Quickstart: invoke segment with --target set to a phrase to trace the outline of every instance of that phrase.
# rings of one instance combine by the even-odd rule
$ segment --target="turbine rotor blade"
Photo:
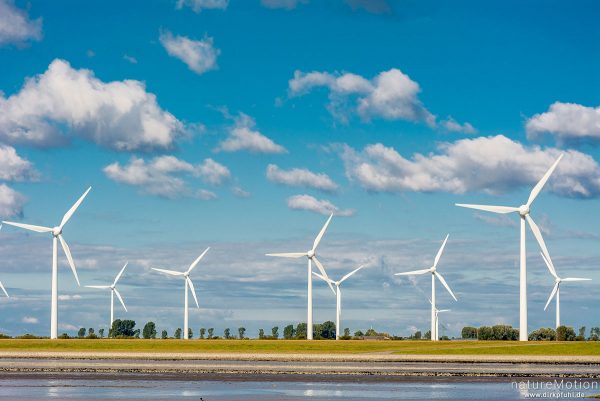
[[[91,189],[91,185],[84,193],[75,203],[65,214],[59,226],[61,230],[69,220],[80,205]]]
[[[557,292],[559,287],[559,282],[555,283],[555,284],[551,293],[544,308],[544,310],[546,310],[550,303],[552,299],[553,299]]]
[[[317,248],[333,216],[333,213],[331,213],[328,219],[315,239],[313,245],[312,249],[314,252]]]
[[[342,277],[342,279],[340,280],[340,284],[341,283],[363,268],[365,267],[365,265],[361,265],[356,269]]]
[[[113,290],[117,296],[119,300],[126,312],[127,312],[127,309],[121,296],[119,292],[116,288],[113,288]]]
[[[328,279],[330,279],[329,278],[323,266],[319,260],[318,260],[315,255],[312,259],[315,263],[317,266],[317,267],[321,273],[321,275]],[[327,282],[331,290],[335,293],[335,291],[332,284],[328,281]]]
[[[432,272],[432,268],[428,268],[430,269],[425,269],[413,271],[398,273],[393,274],[399,276],[404,275],[419,275]]]
[[[9,296],[3,284],[2,283],[1,281],[0,283],[0,287],[8,299]]]
[[[335,282],[329,278],[327,278],[318,273],[314,272],[312,272],[312,274],[324,281],[328,283],[335,284]]]
[[[63,237],[61,233],[59,236],[58,234],[58,239],[59,239],[69,264],[77,282],[78,286],[80,286],[80,283],[76,269],[71,253],[69,247]]]
[[[128,264],[128,262],[126,262],[116,277],[113,283],[113,286],[117,284],[118,280],[120,279],[124,271]]]
[[[438,313],[447,312],[452,310],[449,309],[445,309],[441,310],[438,310]]]
[[[454,204],[460,207],[481,210],[495,213],[504,214],[515,212],[519,212],[519,208],[515,207],[499,206],[488,205],[466,204]]]
[[[185,274],[184,272],[180,272],[171,270],[156,268],[150,268],[153,270],[157,271],[170,275],[177,276],[181,276]]]
[[[269,253],[265,255],[268,256],[279,257],[290,258],[298,258],[307,256],[307,253],[305,252],[298,252],[294,253]]]
[[[548,260],[551,260],[549,254],[548,250],[546,246],[540,230],[536,223],[535,223],[528,213],[525,217],[534,235],[542,250],[542,251]]]
[[[578,281],[590,281],[593,279],[587,278],[565,278],[561,280],[564,281],[573,282]]]
[[[85,285],[84,287],[88,288],[101,289],[109,289],[112,287],[109,285]]]
[[[565,154],[561,154],[551,167],[548,170],[540,180],[534,187],[531,192],[527,202],[528,208],[533,202],[539,194],[548,180],[551,175],[564,155]]]
[[[186,281],[187,280],[190,287],[190,289],[196,304],[198,309],[199,309],[199,305],[195,290],[195,288],[192,281],[189,277],[186,277]]]
[[[455,301],[457,301],[457,299],[456,297],[450,288],[446,281],[440,273],[436,272],[432,273],[434,274],[448,291]]]
[[[541,255],[547,267],[551,274],[555,279],[559,279],[554,266],[551,260],[551,259],[546,258],[546,257],[543,252],[540,252]]]
[[[205,251],[192,263],[187,271],[188,274],[197,266],[200,261],[205,255],[208,251],[209,251],[210,247],[207,247]]]
[[[54,231],[53,230],[52,228],[41,226],[27,224],[14,222],[4,221],[1,223],[21,228],[41,233],[50,232]]]
[[[449,235],[448,233],[447,235],[437,254],[436,255],[434,262],[434,268],[438,266],[437,265],[442,254],[448,239]]]

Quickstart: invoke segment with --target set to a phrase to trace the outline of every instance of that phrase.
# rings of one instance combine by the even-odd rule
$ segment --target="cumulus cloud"
[[[175,36],[167,31],[165,31],[160,34],[159,40],[170,56],[177,58],[184,62],[191,70],[198,74],[202,74],[206,72],[217,68],[217,58],[221,51],[213,46],[213,38],[207,36],[202,40],[194,40],[184,36]]]
[[[462,124],[459,123],[450,116],[439,124],[446,130],[450,132],[459,132],[467,134],[474,134],[478,132],[470,123],[466,122]]]
[[[225,10],[228,6],[229,0],[178,0],[176,4],[176,9],[181,9],[184,7],[190,7],[194,12],[199,13],[204,9],[216,9]]]
[[[0,215],[4,218],[17,216],[21,216],[23,213],[23,207],[26,201],[26,199],[23,195],[11,188],[4,184],[0,184]]]
[[[36,146],[54,146],[65,143],[67,132],[92,141],[102,146],[119,151],[128,151],[171,147],[177,136],[183,132],[183,125],[171,114],[161,109],[156,100],[156,95],[146,92],[144,83],[134,80],[116,81],[105,83],[95,77],[92,71],[84,69],[75,70],[66,61],[57,59],[50,64],[46,72],[28,80],[19,92],[7,98],[0,95],[0,139],[12,144],[28,144]]]
[[[290,186],[310,188],[316,189],[327,192],[332,192],[338,190],[338,185],[327,175],[323,173],[315,173],[307,169],[294,168],[289,170],[283,170],[274,164],[268,164],[266,172],[266,177],[271,181],[280,184]]]
[[[77,294],[71,295],[67,294],[63,294],[58,296],[58,300],[64,301],[77,300],[82,299],[81,295]]]
[[[481,137],[440,144],[436,154],[414,154],[410,159],[404,157],[393,148],[387,147],[380,143],[369,145],[359,152],[348,146],[341,146],[341,156],[345,165],[346,175],[369,191],[380,192],[441,192],[462,193],[470,191],[481,191],[487,193],[502,193],[522,187],[529,187],[537,182],[558,157],[561,151],[554,148],[543,149],[537,146],[528,147],[501,135],[489,137]],[[583,198],[592,198],[600,195],[600,166],[591,156],[574,150],[568,150],[547,186],[553,192],[561,196]]]
[[[308,0],[261,0],[261,5],[268,8],[275,9],[284,9],[291,10],[296,8],[300,4],[304,4],[308,3]]]
[[[132,157],[128,165],[122,165],[116,162],[104,167],[104,173],[111,179],[117,182],[138,187],[145,193],[168,198],[177,198],[183,196],[196,196],[201,199],[215,199],[207,191],[203,190],[194,192],[189,189],[184,178],[186,175],[200,178],[203,182],[215,185],[219,185],[229,178],[231,174],[227,168],[211,159],[206,159],[200,164],[194,165],[173,156],[159,156],[148,162],[140,158]]]
[[[25,10],[17,8],[12,0],[0,0],[0,46],[7,44],[22,45],[31,40],[40,40],[42,35],[42,19],[30,20]]]
[[[24,181],[35,180],[38,178],[39,174],[34,168],[31,162],[19,156],[14,148],[10,146],[0,144],[0,180],[13,181]]]
[[[283,146],[279,145],[255,129],[255,123],[252,118],[242,113],[235,119],[235,124],[229,130],[227,138],[220,143],[215,150],[227,152],[248,151],[254,153],[269,153],[274,154],[287,153],[287,151]]]
[[[349,209],[340,209],[328,200],[318,199],[312,196],[305,194],[288,197],[287,204],[290,209],[297,210],[305,210],[314,212],[325,215],[333,213],[338,216],[351,216],[355,214],[355,210]]]
[[[22,323],[31,324],[35,324],[39,323],[39,321],[36,317],[26,316],[21,319]]]
[[[208,190],[202,189],[201,189],[196,192],[196,198],[203,200],[212,200],[217,199],[217,195],[213,192]]]
[[[394,68],[387,71],[383,71],[373,78],[368,79],[356,74],[348,73],[308,72],[295,71],[294,76],[289,82],[289,90],[290,96],[298,96],[303,95],[318,87],[326,87],[329,91],[329,103],[328,108],[333,116],[343,121],[348,121],[348,110],[356,113],[364,120],[369,120],[376,117],[391,120],[406,120],[416,122],[424,122],[432,127],[436,125],[436,117],[425,108],[418,98],[418,94],[421,90],[418,83],[398,69]]]
[[[550,107],[548,111],[534,116],[527,120],[526,127],[528,138],[535,139],[539,136],[546,134],[553,136],[559,143],[596,142],[600,141],[600,107],[589,107],[573,103],[567,103],[555,102]]]
[[[232,193],[237,197],[242,198],[247,198],[251,196],[250,192],[246,191],[240,187],[238,186],[236,186],[231,188]]]

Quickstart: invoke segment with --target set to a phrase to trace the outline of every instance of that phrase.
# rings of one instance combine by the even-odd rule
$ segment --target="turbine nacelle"
[[[309,259],[311,259],[316,255],[315,250],[312,249],[308,251],[306,255]]]
[[[62,234],[62,227],[58,226],[54,226],[56,227],[53,227],[51,232],[54,237],[57,237]]]
[[[526,216],[530,213],[530,209],[529,205],[525,204],[526,205],[522,205],[518,208],[518,212],[521,217],[525,217]]]

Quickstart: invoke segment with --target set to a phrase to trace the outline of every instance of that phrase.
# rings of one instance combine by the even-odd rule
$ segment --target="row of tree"
[[[600,340],[600,327],[594,327],[590,329],[590,334],[586,338],[586,326],[580,327],[578,335],[572,327],[564,326],[559,326],[556,330],[551,328],[540,328],[530,333],[528,337],[530,341],[586,341],[584,340],[596,341]],[[482,326],[478,328],[469,326],[463,327],[461,334],[463,339],[492,340],[519,340],[519,330],[507,325],[496,325],[494,326]]]

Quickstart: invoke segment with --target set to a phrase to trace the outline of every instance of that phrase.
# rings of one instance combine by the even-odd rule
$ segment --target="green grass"
[[[442,341],[434,343],[429,341],[339,341],[261,340],[131,340],[108,339],[100,340],[76,339],[68,340],[26,339],[1,339],[0,344],[0,351],[27,351],[32,352],[55,351],[122,352],[154,352],[158,353],[177,352],[230,352],[253,353],[323,353],[338,354],[381,353],[435,355],[557,355],[575,356],[600,355],[600,342],[534,342],[522,343],[514,341]]]

